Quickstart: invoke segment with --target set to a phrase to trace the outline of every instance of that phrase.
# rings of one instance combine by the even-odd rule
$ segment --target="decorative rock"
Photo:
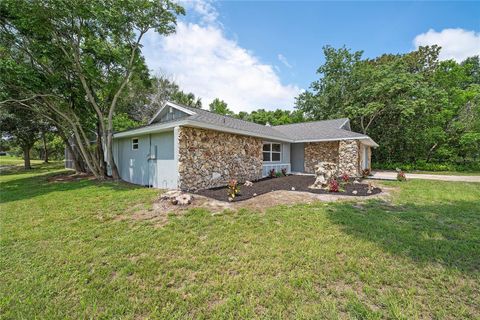
[[[233,201],[233,198],[232,197],[228,197],[228,201],[231,202]]]
[[[193,197],[192,195],[181,192],[183,191],[177,190],[173,190],[166,192],[161,196],[160,200],[170,201],[171,204],[176,205],[187,205],[192,203]]]
[[[372,183],[370,182],[369,181],[368,186],[367,194],[371,194],[373,190],[374,187]]]
[[[180,205],[188,205],[192,203],[193,197],[191,195],[187,194],[183,194],[177,197],[176,196],[177,204]]]
[[[258,195],[255,193],[254,192],[253,197],[256,197]]]
[[[291,190],[294,191],[296,190],[295,187],[292,187]]]
[[[316,189],[321,189],[327,187],[328,183],[328,181],[332,178],[336,176],[337,171],[337,167],[335,163],[331,162],[321,162],[315,166],[316,170],[315,171],[316,179],[313,185],[309,186],[309,188]]]
[[[355,195],[359,192],[357,190],[353,190],[352,193],[353,194]]]
[[[160,199],[165,200],[169,200],[174,199],[179,196],[183,194],[182,193],[180,190],[171,190],[166,192],[161,195]]]
[[[249,187],[253,186],[253,182],[247,180],[244,184],[245,187]]]

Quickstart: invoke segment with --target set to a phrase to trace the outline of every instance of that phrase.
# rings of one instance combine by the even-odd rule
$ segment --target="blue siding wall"
[[[291,146],[291,155],[290,153],[291,159],[291,168],[292,172],[304,172],[304,144],[302,143],[292,143]]]
[[[163,172],[169,176],[172,175],[172,165],[174,161],[174,133],[172,131],[146,135],[142,135],[134,137],[138,139],[138,149],[132,150],[132,138],[119,138],[115,139],[114,148],[115,161],[120,175],[123,180],[136,184],[150,186],[156,186],[160,178],[163,182]]]

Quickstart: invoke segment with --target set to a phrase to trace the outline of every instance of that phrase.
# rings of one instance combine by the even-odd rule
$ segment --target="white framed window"
[[[280,162],[281,160],[281,144],[279,143],[264,142],[263,145],[263,161],[266,162]]]
[[[137,138],[132,138],[131,142],[132,148],[132,150],[136,150],[139,149],[139,139]]]

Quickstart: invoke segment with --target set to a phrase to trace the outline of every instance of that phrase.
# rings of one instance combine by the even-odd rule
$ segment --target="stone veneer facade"
[[[320,162],[329,162],[338,163],[338,157],[339,141],[332,141],[330,142],[310,142],[304,144],[304,169],[306,173],[315,173],[315,166]]]
[[[340,174],[346,173],[351,176],[360,176],[360,142],[357,140],[344,140],[339,142],[338,154],[339,154],[338,170]]]
[[[262,139],[210,130],[187,127],[180,127],[178,136],[179,142],[179,160],[178,164],[179,178],[179,188],[183,190],[195,190],[223,186],[227,184],[230,179],[236,179],[240,182],[259,179],[262,177]]]
[[[337,163],[339,174],[347,173],[351,176],[360,176],[360,153],[359,155],[360,143],[358,140],[341,140],[343,141],[317,142],[305,143],[304,151],[305,171],[307,173],[315,173],[315,166],[320,162],[330,162]]]

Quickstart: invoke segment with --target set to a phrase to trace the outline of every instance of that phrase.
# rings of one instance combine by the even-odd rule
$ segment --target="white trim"
[[[148,123],[148,125],[152,124],[157,117],[167,106],[177,109],[190,115],[196,114],[196,113],[188,109],[173,103],[169,101],[168,101],[164,103],[164,104],[151,119]]]
[[[297,140],[293,142],[295,143],[299,143],[318,142],[336,141],[349,140],[366,140],[370,143],[363,143],[374,147],[378,147],[379,145],[373,141],[374,140],[369,137],[348,137],[346,138],[339,138],[319,139],[315,139],[301,140]]]
[[[176,188],[180,187],[179,186],[180,181],[179,166],[180,147],[179,142],[179,138],[180,128],[179,126],[175,126],[174,129],[174,159],[176,171]]]
[[[283,146],[281,142],[267,141],[263,141],[262,146],[262,158],[263,164],[279,164],[282,162],[283,158],[283,154],[282,150]],[[263,160],[263,153],[267,153],[268,152],[270,153],[270,161],[267,161]],[[280,155],[280,159],[278,161],[274,161],[273,158],[273,153],[279,154]],[[280,151],[273,151],[273,144],[281,145],[280,146]],[[263,146],[267,144],[271,145],[270,146],[270,151],[266,151],[263,150]]]
[[[342,129],[345,124],[349,122],[349,121],[348,117],[345,121],[339,128]]]
[[[114,134],[114,138],[118,138],[135,136],[140,135],[165,131],[169,131],[173,129],[173,128],[177,126],[181,126],[185,124],[187,120],[178,120],[180,121],[176,121],[165,123],[160,123],[157,125],[148,126],[140,128],[127,131],[120,132]]]

